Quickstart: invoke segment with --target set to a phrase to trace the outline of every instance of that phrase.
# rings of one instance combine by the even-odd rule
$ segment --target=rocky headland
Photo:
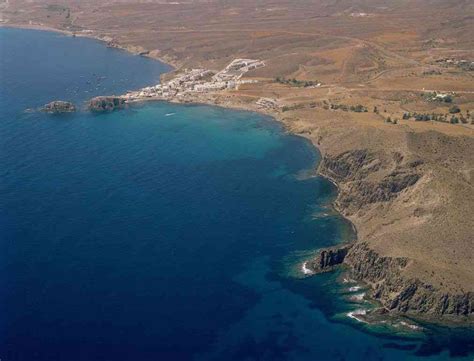
[[[410,263],[409,258],[401,257],[385,257],[370,249],[368,244],[364,242],[357,242],[356,244],[329,248],[320,250],[318,256],[307,262],[306,267],[316,273],[331,271],[340,266],[345,267],[350,279],[362,282],[371,288],[370,298],[379,301],[381,307],[373,311],[379,314],[404,315],[430,321],[436,321],[443,320],[450,323],[463,323],[473,321],[472,316],[474,312],[474,292],[468,292],[450,293],[423,281],[416,277],[405,277],[402,272]]]
[[[434,133],[405,135],[408,147],[399,152],[381,152],[359,149],[343,152],[333,156],[325,155],[320,166],[320,172],[338,184],[340,191],[334,206],[354,223],[359,231],[358,240],[351,244],[322,249],[314,259],[306,262],[306,267],[317,273],[330,271],[338,267],[344,267],[350,279],[362,282],[371,288],[369,296],[380,303],[379,314],[401,315],[434,322],[465,325],[474,322],[474,293],[472,289],[472,264],[469,256],[472,244],[472,233],[468,227],[469,221],[460,215],[466,221],[454,220],[458,225],[454,235],[448,235],[445,218],[447,214],[443,209],[459,199],[460,193],[455,197],[453,192],[462,193],[467,199],[457,202],[462,212],[468,212],[468,208],[462,205],[473,200],[465,173],[458,173],[467,165],[459,159],[455,162],[461,167],[451,174],[451,182],[453,186],[459,181],[464,184],[465,190],[461,191],[453,187],[442,189],[443,193],[450,192],[451,200],[435,194],[440,188],[439,183],[444,175],[446,165],[434,164],[437,154],[453,146],[449,137]],[[432,142],[430,155],[426,154],[422,157],[409,151],[413,144],[427,146],[427,141]],[[448,242],[455,237],[465,240],[456,245],[467,253],[455,257],[457,250]],[[466,278],[454,279],[451,272],[458,272],[461,264]],[[417,241],[430,236],[432,245]],[[437,257],[436,264],[426,264],[431,257]],[[473,139],[467,138],[463,141],[473,146]],[[467,256],[467,263],[462,261]]]

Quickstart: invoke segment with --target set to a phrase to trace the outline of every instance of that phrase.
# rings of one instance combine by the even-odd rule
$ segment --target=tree
[[[366,109],[363,105],[359,104],[355,106],[351,106],[351,110],[355,112],[365,112],[366,110]]]
[[[452,103],[452,99],[453,100],[451,95],[448,95],[444,97],[444,102],[448,103]]]
[[[449,108],[449,113],[454,114],[459,113],[461,111],[459,107],[456,105],[454,105]]]

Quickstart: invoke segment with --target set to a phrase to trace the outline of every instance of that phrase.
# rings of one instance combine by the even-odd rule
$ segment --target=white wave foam
[[[306,275],[310,275],[314,274],[314,271],[313,271],[306,266],[307,262],[304,262],[302,265],[301,269],[302,273]]]
[[[409,323],[404,321],[400,321],[400,325],[407,327],[414,330],[421,330],[422,328],[422,327],[412,324]]]
[[[349,292],[356,292],[360,290],[361,288],[361,286],[354,286],[349,288]]]
[[[356,301],[363,301],[365,294],[366,293],[361,293],[353,295],[350,298],[351,300]]]
[[[360,317],[357,316],[363,316],[367,313],[365,309],[358,309],[347,313],[346,315],[350,318],[357,320],[358,322],[367,323],[369,323]]]

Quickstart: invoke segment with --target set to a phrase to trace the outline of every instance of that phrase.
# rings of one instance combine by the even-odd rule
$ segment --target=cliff
[[[380,179],[375,180],[371,180],[369,176],[374,173],[384,170],[387,166],[387,161],[366,149],[355,149],[357,150],[348,151],[334,157],[328,156],[324,158],[320,169],[321,173],[339,183],[344,182],[350,182],[349,188],[340,194],[338,200],[338,205],[344,210],[346,214],[352,214],[360,209],[364,206],[378,202],[386,202],[396,197],[400,192],[413,185],[421,178],[417,172],[416,168],[423,163],[421,160],[409,162],[406,166],[401,164],[403,158],[400,154],[394,153],[391,168],[391,170]]]
[[[340,192],[335,203],[340,212],[353,222],[358,232],[358,240],[350,247],[344,245],[323,250],[315,259],[306,264],[316,272],[331,270],[339,264],[345,265],[352,278],[370,285],[372,298],[380,302],[384,311],[393,314],[401,314],[437,322],[474,322],[474,301],[472,257],[472,217],[467,216],[473,199],[471,182],[472,160],[468,149],[474,144],[471,138],[457,138],[455,144],[451,137],[434,132],[399,135],[402,146],[395,152],[392,147],[371,146],[366,148],[345,150],[343,144],[323,143],[324,157],[318,171],[338,184]],[[453,212],[454,206],[459,211]]]
[[[350,266],[352,277],[371,285],[373,298],[380,301],[386,310],[416,316],[450,316],[474,316],[474,292],[448,293],[420,280],[421,279],[404,277],[402,273],[410,261],[406,258],[383,257],[376,252],[370,249],[366,243],[358,243],[352,248],[345,258],[345,263]]]
[[[343,245],[345,246],[340,246],[328,248],[321,250],[318,256],[311,260],[307,262],[306,266],[310,269],[316,273],[320,273],[330,271],[335,267],[343,263],[352,245]]]

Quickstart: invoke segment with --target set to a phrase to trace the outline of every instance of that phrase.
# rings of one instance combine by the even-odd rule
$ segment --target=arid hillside
[[[366,81],[389,69],[410,67],[421,65],[447,48],[454,53],[464,50],[471,51],[474,45],[472,36],[474,4],[467,0],[441,1],[420,0],[392,1],[304,1],[292,2],[287,0],[273,1],[183,1],[88,1],[10,0],[3,3],[2,22],[16,22],[47,25],[79,32],[91,30],[124,45],[139,46],[172,59],[180,64],[220,66],[239,55],[268,60],[268,66],[261,74],[265,76],[285,76],[300,75],[307,78],[316,77],[328,81]]]

